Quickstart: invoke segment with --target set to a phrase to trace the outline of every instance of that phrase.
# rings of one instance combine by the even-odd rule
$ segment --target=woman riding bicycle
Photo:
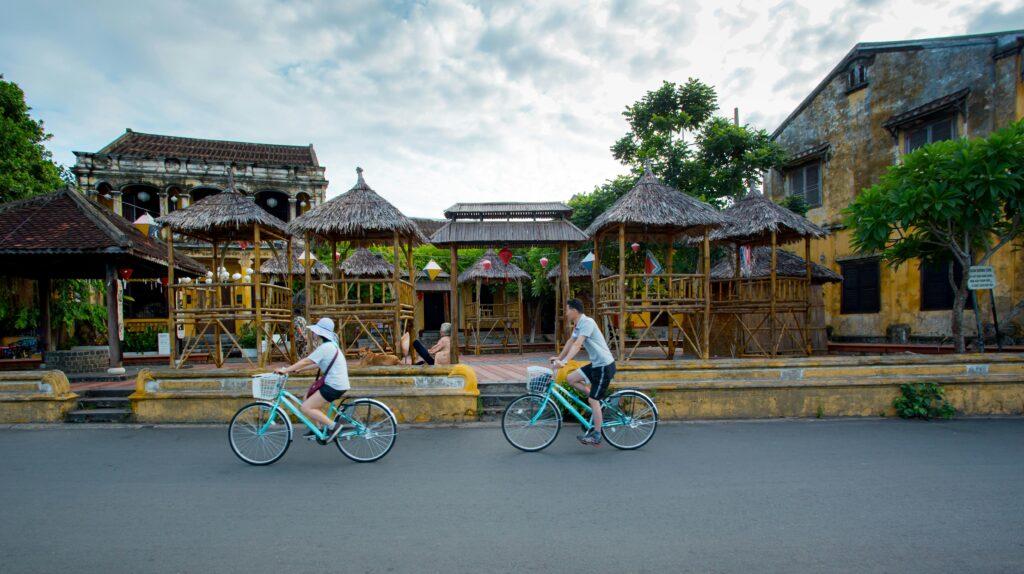
[[[317,367],[324,374],[325,382],[319,390],[305,399],[301,406],[301,411],[312,420],[320,424],[328,435],[324,442],[329,443],[337,437],[343,425],[329,419],[322,410],[325,406],[341,397],[350,387],[345,356],[340,350],[334,330],[334,322],[329,318],[321,318],[317,323],[307,328],[319,339],[319,346],[308,356],[289,366],[277,369],[276,373],[283,374],[301,371]]]

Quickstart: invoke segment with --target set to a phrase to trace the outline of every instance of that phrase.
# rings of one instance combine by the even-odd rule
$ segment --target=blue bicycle
[[[562,416],[559,404],[571,414],[589,431],[593,426],[589,419],[591,407],[561,386],[554,384],[554,373],[548,368],[532,366],[528,368],[528,393],[514,399],[506,409],[502,418],[502,431],[508,442],[518,449],[529,452],[542,450],[553,442],[561,429]],[[657,407],[648,396],[637,390],[625,389],[613,393],[601,400],[603,420],[602,435],[608,443],[619,449],[630,450],[639,448],[648,442],[655,433],[658,417]],[[574,405],[578,405],[587,415],[586,419]]]
[[[258,375],[253,379],[252,394],[257,401],[244,406],[233,416],[228,429],[230,446],[235,454],[246,463],[259,466],[272,464],[283,456],[292,442],[293,428],[288,412],[308,427],[314,434],[309,438],[317,438],[323,445],[328,435],[302,414],[300,408],[302,401],[284,388],[289,376],[271,373]],[[343,455],[356,462],[373,462],[385,456],[393,447],[397,433],[396,419],[390,409],[382,402],[369,398],[358,398],[348,403],[344,398],[339,405],[332,403],[327,416],[344,426],[334,442]]]

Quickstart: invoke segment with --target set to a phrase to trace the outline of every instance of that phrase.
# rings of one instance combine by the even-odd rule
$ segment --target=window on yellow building
[[[955,293],[949,282],[948,273],[951,261],[930,263],[922,261],[920,265],[921,281],[921,302],[920,307],[921,311],[938,310],[949,310],[953,308]],[[954,278],[958,285],[962,277],[962,268],[959,263],[954,261],[953,266]]]
[[[928,120],[918,125],[905,129],[904,138],[904,153],[909,153],[927,144],[956,138],[956,115],[949,115],[940,118]]]
[[[880,311],[880,264],[878,259],[851,261],[840,263],[843,280],[842,285],[841,314],[870,313],[876,313]]]
[[[787,176],[789,191],[789,195],[795,195],[803,197],[810,208],[822,206],[821,181],[821,160],[815,160],[795,167],[787,171]]]

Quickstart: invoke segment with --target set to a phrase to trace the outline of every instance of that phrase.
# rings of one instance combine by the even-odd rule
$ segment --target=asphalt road
[[[924,423],[889,420],[750,422],[662,425],[651,443],[634,453],[577,445],[568,427],[546,452],[527,454],[512,449],[496,428],[402,429],[393,452],[375,464],[349,462],[335,449],[297,440],[282,460],[269,467],[249,467],[230,452],[224,428],[63,428],[0,431],[0,572],[341,572],[903,572],[1024,572],[1024,419]]]

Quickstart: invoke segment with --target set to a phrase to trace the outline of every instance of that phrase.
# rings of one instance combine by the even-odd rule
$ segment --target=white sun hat
[[[308,327],[313,333],[321,336],[328,340],[337,342],[337,338],[334,331],[335,327],[333,320],[329,318],[320,318],[317,323]]]

